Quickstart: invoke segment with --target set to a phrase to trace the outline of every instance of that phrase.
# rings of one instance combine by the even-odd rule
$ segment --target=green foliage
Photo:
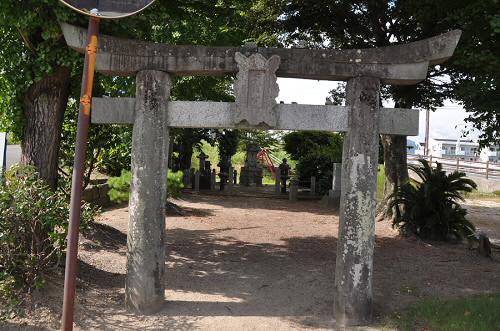
[[[463,298],[458,298],[450,300],[425,300],[406,309],[401,313],[395,314],[387,324],[385,329],[410,330],[429,330],[452,331],[470,330],[481,331],[500,330],[500,319],[498,319],[498,311],[500,311],[500,295],[482,295]]]
[[[5,173],[5,184],[0,187],[0,301],[10,310],[19,302],[12,299],[17,297],[19,292],[36,288],[43,285],[43,274],[52,265],[61,259],[64,253],[68,228],[69,206],[66,196],[62,191],[52,191],[43,180],[39,179],[38,175],[32,166],[14,166]],[[86,204],[82,204],[81,230],[86,230],[96,215],[97,210]]]
[[[0,73],[9,86],[9,89],[0,89],[0,99],[8,100],[7,104],[0,102],[0,113],[3,129],[13,133],[17,139],[23,137],[24,121],[23,111],[25,94],[32,85],[54,71],[58,67],[66,67],[73,68],[73,75],[77,82],[82,61],[81,57],[73,51],[65,47],[65,43],[58,24],[59,21],[75,21],[78,16],[55,0],[14,0],[0,2],[0,42],[3,46],[0,50]]]
[[[240,148],[245,151],[249,144],[253,144],[258,146],[261,148],[272,148],[276,146],[280,143],[282,134],[280,132],[272,131],[250,130],[240,130],[240,134],[239,138]]]
[[[167,192],[167,196],[169,197],[178,198],[181,194],[184,187],[183,180],[183,173],[182,171],[172,172],[174,171],[169,171],[167,177],[167,186],[168,184]]]
[[[71,93],[63,124],[60,168],[69,176],[73,161],[74,145],[83,56],[67,47],[58,22],[68,22],[83,26],[87,25],[85,16],[75,13],[57,0],[15,0],[0,2],[0,41],[3,46],[0,50],[0,115],[1,129],[15,134],[16,140],[22,139],[24,132],[24,102],[28,89],[36,82],[47,76],[57,68],[63,66],[71,69]],[[264,1],[223,0],[215,3],[207,1],[175,1],[157,0],[151,8],[138,15],[118,21],[111,20],[101,21],[101,32],[119,37],[174,44],[239,46],[247,40],[253,40],[264,46],[276,43],[275,37],[265,32],[280,12],[267,9]],[[109,126],[91,126],[86,166],[86,183],[94,169],[118,177],[122,170],[130,168],[130,141],[131,131],[129,127]],[[179,77],[174,80],[171,95],[172,100],[199,100],[232,101],[231,90],[232,77]],[[107,77],[97,74],[94,86],[94,96],[126,97],[135,95],[135,80],[130,77]],[[210,130],[177,129],[171,132],[175,152],[179,155],[187,155],[183,163],[189,163],[192,151],[191,146],[195,146],[203,139],[210,141]]]
[[[463,199],[462,193],[470,192],[478,186],[472,180],[465,178],[465,173],[455,172],[448,174],[442,170],[442,165],[438,162],[436,168],[432,168],[426,160],[420,159],[420,165],[409,165],[409,169],[420,178],[419,182],[415,181],[396,188],[395,192],[389,195],[387,208],[390,215],[395,209],[395,215],[393,226],[398,227],[403,234],[414,234],[424,239],[441,240],[469,238],[475,234],[475,226],[466,219],[467,211],[457,202]]]
[[[227,172],[231,161],[232,156],[237,152],[239,139],[240,134],[238,130],[217,130],[215,140],[218,146],[219,152],[219,166],[221,172]]]
[[[6,272],[0,272],[0,321],[11,318],[21,315],[22,312],[20,308],[21,301],[20,301],[16,292],[19,292],[15,277],[10,275]]]
[[[482,130],[480,144],[500,143],[500,120],[498,90],[498,82],[500,75],[500,57],[498,51],[500,47],[500,0],[441,0],[376,1],[366,0],[353,2],[348,0],[301,0],[281,1],[267,0],[269,8],[279,7],[282,12],[277,29],[284,45],[292,45],[300,41],[305,41],[314,48],[330,48],[334,49],[353,48],[380,47],[396,43],[405,43],[431,37],[455,29],[462,29],[462,37],[453,57],[446,63],[430,67],[427,79],[415,86],[391,86],[382,89],[384,99],[393,99],[398,107],[416,107],[433,110],[442,105],[445,98],[451,98],[461,103],[471,114],[468,120],[476,128]],[[333,89],[330,99],[335,104],[342,102],[342,94]]]
[[[131,184],[132,180],[132,175],[130,171],[123,170],[120,177],[110,177],[107,182],[110,189],[108,193],[111,201],[118,203],[126,202],[129,201],[130,189]],[[167,174],[167,196],[176,198],[180,196],[181,193],[184,186],[183,183],[183,172],[181,171],[173,172],[175,171],[169,171]]]
[[[297,161],[296,169],[301,181],[309,181],[311,176],[316,176],[317,182],[319,187],[317,192],[325,193],[331,188],[333,163],[340,163],[342,158],[342,149],[343,139],[340,134],[323,132],[303,131],[299,132],[292,132],[287,134],[283,137],[284,141],[284,149],[291,156],[292,160]]]
[[[129,201],[130,187],[132,179],[132,175],[130,171],[122,170],[121,176],[115,177],[110,177],[107,182],[109,188],[108,195],[110,198],[110,200],[117,203],[125,202]]]

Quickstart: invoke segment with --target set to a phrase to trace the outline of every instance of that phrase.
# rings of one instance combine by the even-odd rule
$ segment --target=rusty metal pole
[[[70,217],[68,233],[67,249],[65,273],[64,291],[62,324],[61,329],[65,331],[73,330],[74,308],[76,285],[77,259],[81,208],[82,184],[85,166],[90,118],[91,104],[98,40],[100,18],[96,17],[90,17],[88,28],[88,39],[84,65],[77,132],[75,154],[73,171],[70,210]]]

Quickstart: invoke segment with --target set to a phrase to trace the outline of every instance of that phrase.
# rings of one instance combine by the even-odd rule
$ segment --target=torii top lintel
[[[461,35],[461,30],[454,30],[444,34],[412,43],[377,48],[340,50],[267,48],[187,46],[171,45],[124,39],[104,35],[100,37],[96,68],[101,73],[119,76],[131,76],[142,70],[155,70],[164,71],[177,75],[224,75],[238,72],[238,68],[234,54],[238,52],[248,56],[254,53],[261,53],[266,59],[277,54],[281,59],[281,64],[275,75],[282,77],[328,80],[347,80],[352,77],[367,76],[380,78],[383,83],[395,85],[413,85],[426,78],[428,66],[444,62],[453,55]],[[62,22],[62,28],[67,44],[76,51],[84,52],[87,38],[86,30]]]

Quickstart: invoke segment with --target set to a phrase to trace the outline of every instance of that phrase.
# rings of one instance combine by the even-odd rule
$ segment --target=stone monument
[[[286,158],[284,158],[278,168],[280,181],[281,189],[281,193],[286,193],[287,191],[287,180],[291,177],[289,176],[290,168]]]
[[[208,157],[202,150],[199,156],[198,155],[199,163],[199,177],[200,175],[199,184],[200,184],[199,189],[207,190],[211,189],[211,163],[208,159]]]
[[[263,168],[259,164],[257,159],[257,155],[260,149],[257,145],[249,144],[247,147],[247,151],[245,163],[240,172],[240,185],[245,186],[255,186],[260,187],[262,186],[263,172]]]

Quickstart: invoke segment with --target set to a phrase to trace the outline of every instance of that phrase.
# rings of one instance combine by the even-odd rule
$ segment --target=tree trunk
[[[390,216],[387,209],[387,199],[388,195],[394,192],[395,188],[408,182],[409,178],[408,174],[407,157],[407,136],[381,135],[383,148],[385,172],[384,199],[378,207],[378,220]],[[415,84],[412,86],[399,86],[394,88],[395,108],[412,108],[413,102],[417,92]],[[393,210],[391,218],[395,215]]]
[[[180,160],[179,160],[181,170],[188,170],[190,169],[192,164],[191,164],[193,152],[193,146],[191,142],[192,141],[182,141],[180,147],[180,157],[179,155]]]
[[[385,178],[384,195],[386,197],[393,192],[396,186],[400,186],[404,184],[408,181],[407,158],[407,147],[406,136],[400,136],[382,135],[382,142],[384,149]]]
[[[22,153],[21,162],[24,164],[34,165],[37,169],[41,178],[47,181],[48,185],[55,190],[57,186],[58,164],[58,155],[59,151],[63,118],[67,104],[70,91],[71,73],[69,68],[65,67],[59,67],[55,69],[54,73],[45,77],[40,81],[33,84],[28,90],[24,101],[25,111],[25,122],[24,137],[22,143]]]

